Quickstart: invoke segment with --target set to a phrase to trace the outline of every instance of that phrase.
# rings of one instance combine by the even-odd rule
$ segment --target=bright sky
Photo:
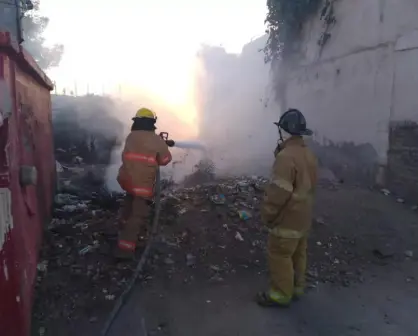
[[[122,92],[131,88],[149,92],[173,106],[190,106],[193,78],[194,56],[202,43],[224,46],[229,52],[240,52],[243,45],[264,33],[264,22],[266,11],[266,0],[70,0],[41,0],[41,11],[51,19],[45,36],[50,43],[58,42],[64,44],[65,52],[61,65],[49,73],[59,88],[67,87],[67,91],[77,85],[78,94],[85,93],[88,85],[90,92],[108,92],[122,88]]]

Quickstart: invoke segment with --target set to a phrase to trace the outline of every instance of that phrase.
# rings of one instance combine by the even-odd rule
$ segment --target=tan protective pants
[[[294,293],[295,288],[303,291],[306,284],[307,247],[307,236],[300,238],[284,238],[271,234],[270,233],[268,240],[268,261],[270,273],[270,291],[283,297],[284,300],[290,300]]]
[[[118,246],[120,249],[128,251],[135,251],[135,250],[139,235],[141,231],[146,229],[147,222],[149,217],[150,208],[146,199],[140,197],[134,196],[128,194],[125,196],[124,203],[122,206],[121,221],[121,225],[119,233]]]

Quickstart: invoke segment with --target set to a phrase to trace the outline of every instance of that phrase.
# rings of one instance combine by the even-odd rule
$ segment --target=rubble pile
[[[55,197],[55,203],[52,220],[45,229],[38,267],[37,281],[35,291],[34,323],[35,333],[49,335],[48,331],[56,324],[68,323],[73,324],[87,319],[87,323],[99,324],[111,309],[131,278],[136,265],[136,261],[127,262],[120,264],[115,263],[112,252],[116,245],[120,206],[123,200],[124,194],[112,192],[105,187],[103,178],[105,170],[105,165],[65,165],[57,164],[59,181],[59,192]],[[165,189],[169,184],[166,180],[162,180]],[[142,249],[136,252],[139,260]]]
[[[259,222],[259,207],[263,193],[263,186],[267,181],[262,178],[254,177],[237,179],[219,180],[187,188],[179,188],[175,190],[167,190],[163,193],[162,208],[160,219],[160,231],[155,241],[144,277],[144,282],[154,276],[161,276],[177,279],[183,283],[191,283],[195,279],[201,278],[216,282],[222,281],[227,274],[236,274],[238,270],[254,263],[259,265],[260,271],[264,261],[259,251],[263,251],[265,244],[265,234]],[[253,260],[248,256],[255,256]]]
[[[95,192],[88,199],[72,194],[62,193],[56,195],[56,205],[51,223],[46,229],[38,267],[38,274],[36,290],[36,299],[35,318],[40,325],[56,320],[72,321],[87,316],[92,322],[103,309],[111,309],[113,300],[118,296],[131,276],[135,263],[129,263],[118,265],[114,263],[111,254],[117,236],[117,214],[122,195]]]
[[[260,205],[263,195],[263,190],[267,180],[260,176],[220,180],[166,193],[164,200],[161,221],[161,230],[151,263],[151,268],[162,276],[168,271],[173,277],[180,277],[179,281],[187,283],[196,277],[221,281],[229,274],[234,275],[240,270],[248,270],[261,274],[266,272],[266,249],[267,229],[262,226],[260,216]],[[320,282],[327,282],[346,286],[353,282],[362,281],[362,268],[366,262],[363,256],[356,254],[354,247],[356,241],[334,233],[322,218],[316,218],[310,239],[309,258],[311,263],[307,278],[312,289]]]
[[[266,180],[260,176],[220,179],[186,188],[176,188],[168,182],[162,193],[159,231],[147,262],[142,279],[145,283],[154,277],[169,278],[182,284],[198,283],[203,280],[217,283],[227,281],[229,277],[242,276],[247,272],[263,275],[266,271],[266,247],[267,229],[262,226],[260,218],[260,205]],[[68,322],[87,319],[87,323],[96,323],[107,314],[131,277],[136,262],[116,264],[111,254],[117,235],[118,210],[123,195],[111,193],[102,188],[95,191],[84,184],[84,189],[72,181],[84,181],[79,174],[67,185],[67,189],[56,196],[56,206],[53,219],[46,230],[40,259],[36,294],[35,319],[38,325],[49,328],[56,323]],[[310,267],[308,274],[310,287],[314,288],[320,282],[330,282],[345,286],[354,281],[361,281],[364,258],[356,253],[353,247],[355,240],[336,235],[322,218],[316,218],[312,232],[309,251]]]

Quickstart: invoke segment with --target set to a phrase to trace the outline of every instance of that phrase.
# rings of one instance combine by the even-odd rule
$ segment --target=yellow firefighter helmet
[[[151,110],[147,108],[140,108],[136,113],[135,117],[133,118],[147,118],[156,120],[157,118],[156,114]]]

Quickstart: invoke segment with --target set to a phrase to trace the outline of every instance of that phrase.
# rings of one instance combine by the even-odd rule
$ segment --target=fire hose
[[[124,292],[120,295],[101,332],[100,336],[107,336],[110,329],[122,308],[128,300],[132,292],[132,290],[138,278],[142,271],[149,253],[154,238],[157,233],[159,217],[160,213],[161,205],[161,183],[160,170],[157,166],[155,189],[155,194],[154,205],[155,203],[154,214],[151,230],[147,244],[135,269],[133,275]]]

